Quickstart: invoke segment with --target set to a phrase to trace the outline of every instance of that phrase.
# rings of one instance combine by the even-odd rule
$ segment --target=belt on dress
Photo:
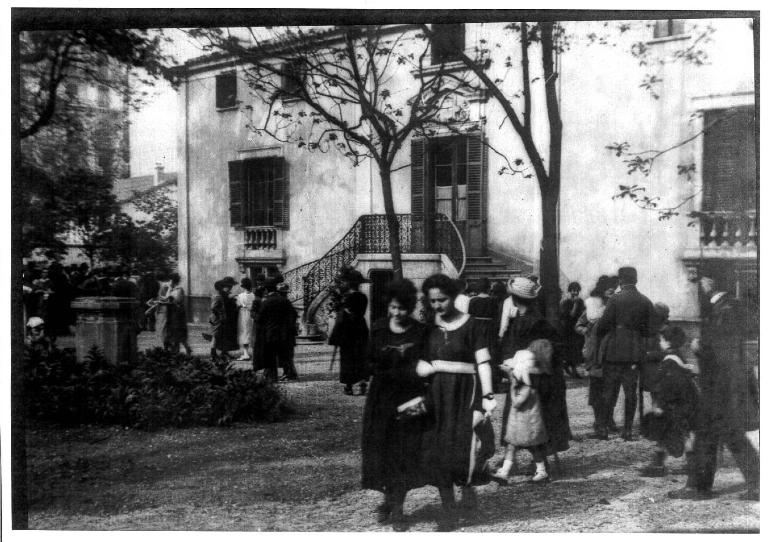
[[[433,360],[429,363],[432,365],[436,372],[444,373],[465,374],[474,374],[477,372],[476,368],[476,364],[472,363],[454,361],[440,360]]]
[[[487,317],[476,317],[478,316],[474,317],[476,320],[487,321],[493,321],[493,318]]]

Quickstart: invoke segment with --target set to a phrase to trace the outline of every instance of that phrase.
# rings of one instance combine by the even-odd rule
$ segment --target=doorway
[[[371,283],[370,291],[371,293],[370,305],[371,303],[370,321],[372,323],[379,319],[387,316],[387,308],[388,304],[387,293],[389,285],[393,281],[394,274],[391,269],[372,269],[369,275]]]

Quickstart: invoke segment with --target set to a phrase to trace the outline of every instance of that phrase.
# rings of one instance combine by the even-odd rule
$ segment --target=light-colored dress
[[[157,340],[161,346],[165,346],[169,344],[170,340],[169,317],[169,305],[165,303],[159,303],[156,308],[155,315],[155,331]],[[157,298],[164,301],[170,290],[170,283],[161,281]]]
[[[241,345],[245,344],[252,345],[253,343],[252,337],[253,333],[253,320],[251,314],[251,309],[256,298],[255,294],[249,291],[243,291],[237,295],[236,299],[238,308],[238,343]]]

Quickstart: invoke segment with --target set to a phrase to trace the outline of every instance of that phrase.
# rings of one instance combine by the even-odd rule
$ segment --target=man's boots
[[[666,452],[662,450],[655,450],[653,456],[649,464],[642,468],[640,472],[640,476],[645,477],[662,477],[666,475],[667,471],[665,466]]]

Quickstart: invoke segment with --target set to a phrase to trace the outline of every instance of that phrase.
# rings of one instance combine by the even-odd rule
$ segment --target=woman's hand
[[[416,372],[419,377],[426,378],[434,374],[435,370],[433,366],[427,362],[423,360],[418,360],[416,367]]]
[[[490,415],[496,407],[497,405],[495,398],[483,398],[482,403],[482,407],[486,414]]]

